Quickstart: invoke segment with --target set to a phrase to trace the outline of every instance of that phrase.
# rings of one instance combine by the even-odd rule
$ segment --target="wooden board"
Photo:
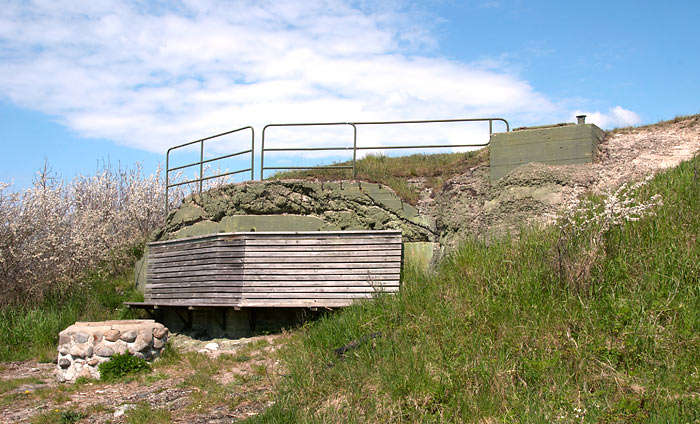
[[[356,299],[368,299],[380,293],[396,293],[399,289],[402,252],[401,233],[397,231],[357,231],[343,232],[327,232],[231,233],[153,243],[149,244],[149,254],[147,266],[146,303],[182,305],[186,306],[199,304],[238,307],[331,307],[346,306]]]

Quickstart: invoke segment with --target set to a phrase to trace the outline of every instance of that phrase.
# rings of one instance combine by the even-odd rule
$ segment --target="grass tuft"
[[[418,154],[406,156],[394,157],[379,155],[369,155],[356,162],[357,179],[385,185],[393,189],[403,200],[415,205],[420,198],[420,194],[415,186],[407,181],[411,178],[425,178],[424,186],[436,192],[451,177],[465,173],[475,166],[485,163],[488,159],[488,149],[481,150],[461,153],[429,154]],[[311,179],[324,181],[352,179],[352,171],[348,169],[312,169],[297,171],[286,171],[278,172],[269,177],[270,180],[293,179]],[[342,166],[350,166],[352,162],[341,162],[333,165]]]

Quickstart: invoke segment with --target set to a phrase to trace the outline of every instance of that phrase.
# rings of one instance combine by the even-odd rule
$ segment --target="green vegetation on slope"
[[[466,172],[471,168],[488,160],[488,149],[461,153],[429,154],[418,154],[406,156],[394,157],[379,155],[369,155],[356,161],[357,179],[386,185],[392,188],[403,200],[415,205],[419,198],[419,194],[417,188],[409,183],[406,179],[420,177],[426,178],[425,186],[434,189],[439,189],[449,178]],[[277,172],[268,179],[300,179],[339,180],[352,179],[352,169],[312,169]],[[352,162],[333,163],[333,166],[351,166]]]
[[[658,193],[665,203],[655,209],[655,215],[614,226],[597,238],[600,227],[590,228],[582,234],[564,236],[556,229],[523,231],[518,238],[485,244],[475,241],[465,243],[431,275],[422,275],[409,269],[404,274],[402,291],[395,296],[384,296],[326,317],[302,329],[283,353],[289,372],[281,384],[276,404],[252,422],[697,422],[700,418],[700,253],[697,242],[700,231],[700,160],[696,158],[658,176],[640,190],[636,199],[643,203]],[[354,340],[365,341],[339,358],[333,350]],[[586,260],[585,272],[570,274],[560,270],[577,268],[570,262]],[[366,336],[381,331],[375,339]]]
[[[122,302],[143,300],[143,296],[136,291],[133,280],[133,260],[115,267],[115,263],[106,262],[87,273],[80,279],[70,285],[69,289],[56,290],[44,297],[42,303],[29,306],[6,306],[0,310],[0,361],[15,361],[33,358],[42,361],[55,360],[59,332],[77,321],[97,321],[111,319],[127,319],[136,318],[135,312],[124,308]]]

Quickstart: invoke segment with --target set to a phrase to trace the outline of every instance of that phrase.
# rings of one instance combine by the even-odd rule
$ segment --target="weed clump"
[[[119,354],[112,356],[110,361],[101,363],[98,367],[101,380],[108,381],[114,381],[119,380],[127,376],[147,372],[151,369],[149,364],[144,359],[128,354]]]

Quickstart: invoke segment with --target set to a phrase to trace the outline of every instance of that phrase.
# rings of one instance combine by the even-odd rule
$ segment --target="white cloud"
[[[440,58],[431,49],[437,44],[423,24],[401,6],[369,9],[344,0],[272,1],[243,1],[183,0],[176,2],[38,0],[5,4],[0,12],[0,94],[18,105],[50,114],[81,136],[111,139],[120,144],[161,153],[169,146],[248,124],[255,126],[258,138],[264,123],[290,122],[443,118],[503,116],[531,124],[548,122],[562,115],[562,108],[495,61],[489,67]],[[484,127],[460,128],[414,127],[388,141],[387,129],[362,128],[360,141],[366,145],[448,140],[454,145],[484,134]],[[609,115],[599,115],[610,122],[639,118],[632,112],[616,107]],[[311,137],[299,135],[286,139],[287,144],[317,143]]]
[[[601,113],[600,111],[588,112],[577,110],[570,115],[570,120],[575,121],[577,115],[586,115],[586,123],[593,123],[604,129],[609,129],[617,127],[623,127],[637,125],[641,122],[641,117],[635,112],[625,109],[619,105],[609,109],[607,113]]]

